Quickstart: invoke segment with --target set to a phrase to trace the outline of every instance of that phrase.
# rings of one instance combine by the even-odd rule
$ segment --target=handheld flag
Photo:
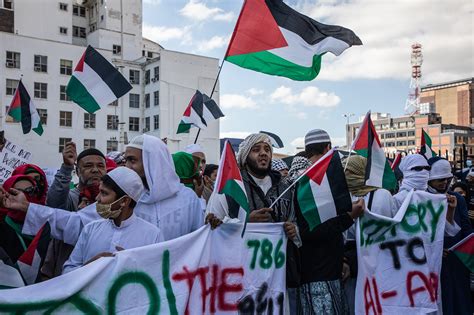
[[[432,149],[432,141],[430,137],[426,131],[422,128],[421,140],[420,147],[420,154],[424,156],[427,160],[433,157],[437,156],[437,155]]]
[[[194,126],[198,128],[203,129],[207,127],[208,123],[221,117],[224,117],[224,115],[214,100],[203,94],[197,89],[196,92],[192,98],[184,113],[180,123],[178,127],[177,134],[181,133],[185,133],[189,132],[190,128]]]
[[[366,185],[368,186],[381,187],[390,190],[395,188],[397,183],[395,175],[386,157],[370,116],[370,110],[366,115],[352,146],[352,150],[356,151],[358,154],[367,158],[366,179]]]
[[[466,237],[462,240],[450,248],[449,247],[449,251],[452,251],[470,271],[472,273],[474,273],[474,233],[472,233]]]
[[[24,280],[27,285],[34,284],[40,275],[40,270],[42,259],[43,261],[45,257],[40,256],[38,249],[42,248],[41,252],[46,253],[46,249],[49,243],[50,239],[50,229],[48,225],[44,225],[38,232],[29,245],[25,252],[18,258],[17,262],[18,268]]]
[[[239,168],[236,159],[235,154],[229,141],[226,141],[224,147],[220,161],[215,186],[216,192],[219,194],[223,194],[233,199],[239,207],[239,209],[234,209],[239,213],[238,217],[245,222],[246,226],[250,209],[245,188]],[[242,234],[245,232],[245,225]]]
[[[241,11],[225,56],[226,60],[241,67],[272,75],[281,76],[300,81],[309,81],[314,79],[320,72],[322,55],[328,52],[339,55],[345,50],[353,45],[362,45],[361,41],[353,31],[339,26],[322,24],[292,9],[280,0],[246,0]]]
[[[394,159],[392,163],[391,164],[391,168],[394,172],[396,168],[397,168],[401,161],[402,155],[401,157],[401,153],[397,153],[397,154]]]
[[[279,136],[273,133],[265,131],[261,131],[259,132],[268,135],[271,141],[273,147],[276,148],[283,148],[284,146],[283,142],[282,141]]]
[[[88,46],[86,50],[77,64],[66,89],[67,94],[69,98],[89,113],[93,113],[103,107],[113,102],[125,94],[133,88],[127,80],[113,65],[91,46]]]
[[[319,160],[309,168],[299,181],[297,188],[297,198],[301,211],[311,230],[318,225],[332,218],[345,211],[349,211],[353,208],[343,169],[338,152],[332,149]]]
[[[15,121],[20,122],[22,126],[23,134],[27,134],[32,130],[41,136],[43,133],[43,129],[40,117],[37,110],[26,89],[21,79],[18,84],[17,88],[7,114],[12,117]]]

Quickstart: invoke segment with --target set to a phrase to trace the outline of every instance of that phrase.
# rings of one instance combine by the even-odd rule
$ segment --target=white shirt
[[[254,175],[249,174],[255,182],[262,190],[265,196],[272,186],[272,182],[270,176],[265,176],[265,177],[261,179],[253,176]]]
[[[69,258],[64,265],[63,273],[67,273],[82,266],[88,261],[98,254],[104,252],[108,252],[113,253],[117,251],[116,247],[121,247],[125,249],[129,249],[139,247],[156,243],[160,241],[160,234],[158,228],[133,214],[126,220],[122,221],[120,226],[116,226],[112,219],[103,219],[91,222],[83,228],[75,247]]]

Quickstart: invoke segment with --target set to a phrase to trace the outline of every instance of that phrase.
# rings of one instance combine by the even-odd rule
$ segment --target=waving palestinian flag
[[[9,108],[8,115],[12,117],[15,121],[20,122],[22,126],[23,134],[27,134],[32,130],[41,136],[43,133],[43,129],[40,118],[36,108],[27,91],[21,80],[20,80],[17,87],[15,94]]]
[[[474,233],[472,233],[449,249],[451,251],[455,254],[472,273],[474,273]]]
[[[221,117],[224,117],[224,115],[214,100],[203,94],[197,89],[196,92],[192,98],[189,104],[186,108],[180,123],[178,127],[177,134],[181,133],[185,133],[189,132],[190,128],[194,126],[198,128],[203,129],[207,127],[208,123]]]
[[[361,41],[353,31],[339,26],[327,25],[318,22],[292,9],[280,0],[246,0],[242,9],[225,56],[225,60],[245,68],[272,75],[281,76],[300,81],[309,81],[315,78],[320,71],[322,55],[328,52],[339,55],[346,49],[353,45],[362,45]]]
[[[422,154],[427,160],[438,155],[432,150],[432,141],[430,137],[426,131],[422,128],[421,142],[420,147],[420,154]]]
[[[352,150],[355,150],[358,154],[367,158],[366,179],[366,186],[381,187],[388,190],[394,189],[396,186],[396,177],[386,157],[370,116],[370,110],[366,115],[352,146]]]
[[[24,280],[27,285],[35,283],[39,279],[40,273],[40,269],[43,261],[45,257],[41,257],[40,253],[46,254],[47,249],[50,239],[50,228],[48,223],[41,228],[33,239],[30,244],[26,250],[18,259],[16,263],[21,274]]]
[[[340,214],[352,210],[352,204],[343,169],[338,152],[332,149],[319,160],[309,168],[299,181],[297,188],[297,198],[301,211],[311,230],[318,225]]]
[[[66,90],[67,94],[72,100],[89,113],[93,113],[103,107],[113,102],[125,94],[132,89],[131,85],[126,79],[113,65],[91,46],[88,46],[78,63],[71,77]]]

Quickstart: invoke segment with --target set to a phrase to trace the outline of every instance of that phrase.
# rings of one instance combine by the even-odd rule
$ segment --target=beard
[[[248,158],[247,159],[247,166],[250,172],[255,175],[261,177],[267,176],[269,174],[271,167],[271,165],[270,162],[266,168],[260,168],[258,165],[257,161],[252,160]]]

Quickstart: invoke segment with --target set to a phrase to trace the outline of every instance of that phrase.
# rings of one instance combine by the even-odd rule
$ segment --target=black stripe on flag
[[[131,85],[126,79],[113,65],[91,46],[89,45],[86,50],[84,61],[86,63],[94,70],[109,87],[118,99],[132,89]]]
[[[217,119],[225,116],[218,106],[215,101],[205,94],[203,94],[203,100],[204,104],[208,110],[212,115],[215,119]]]
[[[367,181],[370,177],[371,168],[372,160],[372,149],[373,143],[375,140],[372,128],[372,121],[369,114],[369,116],[367,122],[367,129],[368,127],[367,134],[368,141],[367,146],[367,163],[365,173],[365,180]]]
[[[19,81],[18,87],[21,105],[21,120],[22,130],[24,134],[30,133],[32,125],[30,109],[30,103],[31,99],[28,93],[21,80]]]
[[[204,107],[203,100],[203,94],[198,90],[196,90],[195,96],[194,96],[192,104],[192,108],[200,118],[201,122],[205,125],[207,126],[207,124],[203,117],[203,105]]]
[[[261,131],[259,132],[265,134],[269,136],[272,143],[272,146],[276,148],[283,148],[284,146],[284,145],[280,137],[277,135],[273,133],[265,131]]]
[[[266,0],[265,2],[279,26],[299,35],[302,38],[309,44],[313,45],[330,36],[341,40],[345,42],[350,46],[355,45],[362,45],[362,43],[358,36],[351,30],[340,26],[322,24],[294,10],[283,2],[282,0]]]
[[[335,150],[332,157],[327,169],[326,173],[332,196],[335,203],[336,209],[338,214],[352,211],[352,203],[346,180],[343,167],[340,158],[338,151]]]

